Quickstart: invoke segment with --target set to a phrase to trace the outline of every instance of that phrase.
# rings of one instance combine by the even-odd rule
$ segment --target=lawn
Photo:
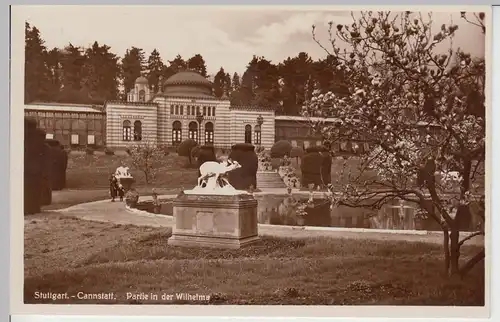
[[[312,238],[300,239],[263,237],[259,243],[240,250],[193,249],[168,246],[166,241],[171,232],[167,229],[126,226],[86,221],[51,213],[26,217],[25,236],[25,303],[41,303],[33,297],[35,292],[66,292],[70,295],[83,291],[88,293],[115,292],[117,301],[100,303],[154,303],[146,300],[127,300],[125,296],[127,292],[164,294],[185,293],[211,295],[210,304],[289,304],[322,305],[363,304],[396,305],[484,305],[484,264],[479,264],[463,281],[451,281],[442,277],[442,253],[440,245],[411,242],[339,238]],[[69,299],[49,303],[99,303],[94,300]],[[462,253],[463,258],[470,256],[477,250],[472,246],[464,246]],[[160,303],[187,303],[169,301]]]
[[[132,167],[131,158],[127,155],[103,155],[69,154],[67,173],[67,189],[108,189],[109,185],[109,178],[110,174],[115,172],[116,168],[122,165],[130,167],[130,171],[136,180],[136,186],[149,188],[156,187],[170,189],[175,188],[190,187],[196,183],[197,173],[197,169],[188,166],[187,158],[178,156],[176,153],[171,153],[163,158],[157,166],[157,174],[156,178],[153,182],[146,184],[144,174],[139,170]]]
[[[101,154],[89,155],[82,153],[70,153],[68,163],[66,188],[61,191],[53,191],[52,198],[52,204],[42,208],[46,210],[55,210],[86,202],[101,200],[109,198],[109,175],[121,165],[129,166],[131,172],[136,180],[135,186],[140,195],[151,195],[153,187],[158,194],[177,194],[182,188],[193,188],[196,184],[197,170],[193,165],[189,166],[187,158],[179,156],[175,153],[170,153],[160,161],[155,181],[146,184],[144,174],[139,170],[132,167],[131,158],[127,155],[107,155]],[[332,167],[332,176],[341,170],[343,160],[334,160]],[[292,165],[296,170],[298,176],[300,177],[300,164],[293,158]],[[277,169],[279,165],[279,158],[273,161]],[[350,164],[356,160],[349,160]]]
[[[109,193],[109,176],[122,164],[131,168],[131,172],[136,180],[135,187],[141,196],[147,195],[151,195],[153,187],[158,194],[177,194],[182,188],[192,188],[196,183],[197,175],[197,171],[193,166],[189,166],[187,158],[180,157],[175,153],[170,154],[163,159],[159,164],[157,176],[153,182],[146,184],[144,174],[140,171],[131,167],[131,161],[129,155],[112,155],[112,156],[101,154],[92,155],[71,153],[68,160],[67,177],[66,189],[59,191],[53,191],[51,205],[43,206],[44,211],[66,208],[77,204],[110,198]]]

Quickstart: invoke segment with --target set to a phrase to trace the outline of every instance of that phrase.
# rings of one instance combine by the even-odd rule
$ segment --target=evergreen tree
[[[224,67],[221,67],[218,73],[215,75],[213,84],[214,94],[214,95],[219,98],[223,96],[224,90],[226,74],[223,68]]]
[[[279,105],[281,100],[278,82],[280,78],[278,68],[268,60],[263,57],[254,56],[248,65],[246,70],[242,77],[242,82],[238,94],[233,96],[233,102],[237,104],[263,106],[277,108]]]
[[[113,100],[118,98],[118,83],[120,71],[118,63],[118,57],[114,54],[110,52],[110,47],[106,45],[100,46],[96,41],[92,46],[85,51],[86,60],[84,66],[83,85],[88,91],[92,101],[101,103],[107,100]]]
[[[47,52],[45,58],[46,64],[48,71],[49,80],[48,84],[48,97],[50,101],[57,101],[57,98],[62,88],[62,52],[58,48],[54,48]]]
[[[306,52],[300,52],[297,57],[291,58],[289,57],[278,66],[280,75],[284,83],[282,89],[281,96],[283,99],[283,113],[290,115],[298,115],[306,97],[306,84],[311,77],[313,61]]]
[[[240,87],[240,79],[239,75],[235,72],[232,79],[232,91],[238,91]]]
[[[179,55],[178,55],[171,61],[167,61],[169,62],[169,66],[164,68],[163,75],[164,78],[166,79],[179,72],[180,71],[187,69],[187,62]]]
[[[73,103],[86,104],[91,102],[87,89],[82,86],[84,69],[86,58],[82,48],[73,46],[71,43],[61,51],[61,78],[62,88],[56,100],[59,102],[68,103]]]
[[[157,49],[154,49],[151,53],[148,59],[147,66],[147,75],[148,81],[155,94],[159,91],[161,84],[159,84],[161,78],[165,69],[165,66],[163,62]]]
[[[197,72],[201,74],[202,76],[207,77],[206,63],[205,62],[203,58],[200,54],[196,54],[188,60],[187,65],[188,68]]]
[[[45,101],[49,100],[49,86],[51,77],[49,77],[50,74],[45,62],[47,51],[38,29],[34,26],[32,27],[29,23],[25,23],[25,98],[24,96],[25,103],[36,101]]]
[[[128,94],[130,90],[134,87],[136,79],[141,76],[141,74],[145,69],[145,55],[143,50],[137,47],[133,47],[127,50],[124,56],[121,61],[121,69],[122,75],[125,94]]]
[[[232,90],[232,88],[231,77],[229,73],[226,73],[224,80],[224,91],[229,95],[231,94]]]

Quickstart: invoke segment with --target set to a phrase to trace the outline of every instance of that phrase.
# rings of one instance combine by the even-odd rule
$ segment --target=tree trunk
[[[477,254],[466,263],[460,270],[460,276],[462,277],[466,275],[475,265],[485,258],[485,251],[483,248],[482,251]]]
[[[449,232],[447,229],[443,229],[443,242],[444,254],[445,276],[449,275],[450,267],[450,259],[449,236]]]
[[[453,276],[459,274],[459,259],[460,255],[459,236],[459,232],[457,228],[453,227],[449,230],[451,230],[450,235],[450,275]]]

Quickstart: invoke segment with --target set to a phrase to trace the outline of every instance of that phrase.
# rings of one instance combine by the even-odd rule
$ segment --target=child
[[[123,202],[124,192],[124,188],[122,184],[119,184],[118,187],[118,194],[121,202],[122,200]]]

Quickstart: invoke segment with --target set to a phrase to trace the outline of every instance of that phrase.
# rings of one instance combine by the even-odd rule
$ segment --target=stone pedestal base
[[[132,186],[135,181],[136,180],[132,177],[120,177],[118,178],[120,185],[121,183],[124,189],[124,193],[125,192],[129,191],[132,187]]]
[[[258,234],[257,215],[257,202],[251,194],[229,195],[208,195],[186,194],[182,193],[173,201],[173,211],[174,221],[172,235],[168,240],[168,244],[173,246],[204,247],[237,249],[244,246],[259,240]]]

